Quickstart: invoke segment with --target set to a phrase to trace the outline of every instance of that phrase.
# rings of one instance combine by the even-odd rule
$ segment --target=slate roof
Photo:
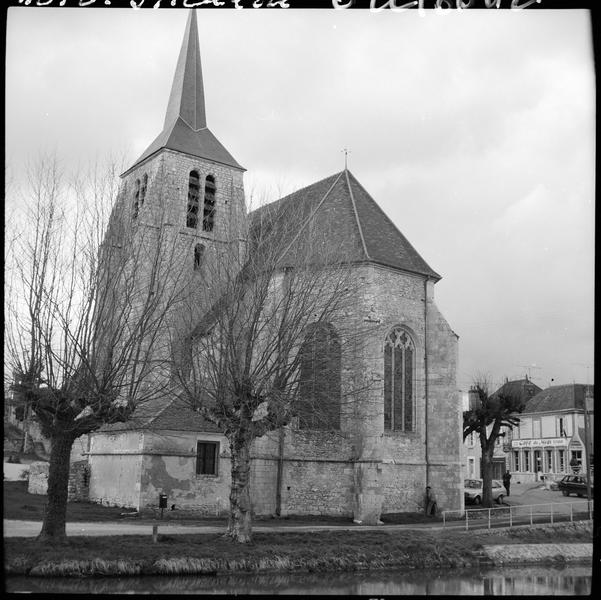
[[[584,401],[586,390],[589,386],[594,394],[594,386],[590,386],[583,384],[569,384],[567,385],[552,386],[543,390],[530,399],[527,403],[523,413],[553,412],[572,409],[577,409],[584,410]]]
[[[124,174],[163,148],[174,150],[244,170],[207,127],[201,62],[198,38],[196,11],[192,10],[189,16],[176,68],[162,132],[157,137],[128,170]]]
[[[524,379],[509,381],[503,384],[497,391],[492,394],[493,397],[501,393],[507,393],[513,396],[515,395],[519,395],[522,401],[527,402],[538,393],[542,391],[541,388],[526,378]]]
[[[313,236],[327,238],[329,246],[340,252],[340,258],[350,262],[367,261],[427,276],[437,281],[442,277],[431,268],[383,211],[350,171],[345,169],[252,212],[251,217],[253,226],[273,222],[276,227],[286,229],[279,234],[289,234],[291,240],[288,255],[283,261],[294,265],[294,243],[310,230]]]
[[[154,431],[159,430],[220,432],[219,428],[186,405],[180,398],[175,397],[170,399],[155,399],[139,406],[128,421],[103,426],[100,431],[105,432],[126,431],[140,429]]]

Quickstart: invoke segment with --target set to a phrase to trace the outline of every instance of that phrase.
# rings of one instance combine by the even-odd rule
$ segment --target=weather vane
[[[342,152],[344,152],[345,158],[345,170],[347,170],[347,162],[348,154],[352,153],[346,148],[344,148],[343,147]]]

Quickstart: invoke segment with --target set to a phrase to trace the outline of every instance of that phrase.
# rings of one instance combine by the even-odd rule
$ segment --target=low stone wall
[[[588,544],[584,543],[562,543],[552,544],[544,543],[542,544],[522,544],[500,545],[487,545],[483,546],[483,553],[496,565],[503,565],[509,563],[527,564],[528,563],[538,563],[548,561],[561,561],[570,562],[574,561],[578,562],[592,559],[592,543]]]
[[[68,488],[68,499],[71,501],[87,501],[89,497],[89,469],[87,461],[83,460],[72,463],[70,469]],[[30,494],[47,495],[49,463],[40,461],[31,463],[29,473],[28,491]]]
[[[47,495],[48,479],[49,463],[40,461],[41,462],[34,462],[30,464],[28,487],[28,493],[39,495]]]
[[[68,488],[68,497],[70,501],[87,501],[89,498],[89,466],[87,460],[82,460],[71,463]]]

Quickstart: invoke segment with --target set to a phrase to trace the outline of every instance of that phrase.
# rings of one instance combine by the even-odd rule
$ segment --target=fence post
[[[573,522],[573,503],[570,503],[570,522]]]
[[[468,520],[469,511],[467,510],[465,510],[466,527],[466,532],[469,529]]]
[[[530,524],[532,527],[533,523],[533,514],[532,505],[530,505]]]
[[[512,507],[510,504],[509,511],[509,526],[512,527]]]
[[[488,528],[490,531],[491,527],[491,508],[488,508]]]
[[[551,504],[550,521],[551,524],[553,524],[553,504]]]

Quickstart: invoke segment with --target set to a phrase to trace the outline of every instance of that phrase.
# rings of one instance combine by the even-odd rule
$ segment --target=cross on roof
[[[345,170],[347,170],[347,162],[348,154],[352,153],[346,148],[344,148],[340,151],[344,152],[345,158]]]

